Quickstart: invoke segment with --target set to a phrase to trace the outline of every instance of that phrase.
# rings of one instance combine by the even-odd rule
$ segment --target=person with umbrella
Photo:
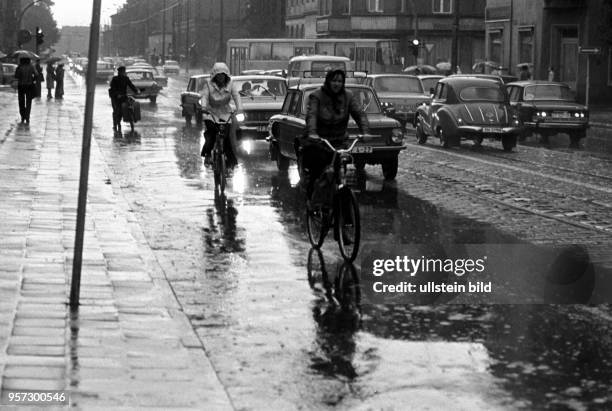
[[[47,97],[49,99],[53,98],[52,91],[54,87],[55,75],[55,70],[52,62],[47,62],[46,71],[46,76],[47,88],[48,92]]]
[[[55,71],[55,78],[56,82],[55,91],[55,98],[58,99],[63,99],[64,89],[64,65],[63,63],[59,63]]]
[[[16,69],[14,77],[17,79],[18,85],[18,97],[19,109],[21,117],[21,123],[29,123],[30,119],[31,106],[35,91],[35,86],[37,79],[37,75],[35,67],[31,63],[31,59],[27,57],[22,57],[19,61],[19,65]]]

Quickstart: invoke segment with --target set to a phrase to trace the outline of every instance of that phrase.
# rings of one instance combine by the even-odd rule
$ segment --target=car
[[[0,79],[0,84],[5,85],[10,85],[16,89],[17,87],[17,81],[14,76],[17,66],[16,64],[8,63],[0,63],[1,68]]]
[[[403,127],[414,122],[414,117],[417,107],[425,101],[428,97],[422,87],[422,83],[417,76],[406,74],[376,74],[369,75],[364,79],[364,84],[373,87],[384,106],[388,108],[388,115],[400,121]]]
[[[453,74],[449,77],[464,77],[481,78],[488,79],[496,81],[501,84],[505,84],[517,81],[518,77],[512,75],[498,74],[489,74],[473,73],[468,74]]]
[[[159,86],[163,88],[168,86],[168,77],[161,72],[157,67],[150,67],[153,72],[155,81],[157,82]]]
[[[140,99],[149,99],[151,103],[155,104],[158,95],[161,88],[154,79],[154,75],[152,69],[142,68],[126,68],[126,74],[135,86],[139,89],[140,93],[132,96],[135,98]]]
[[[109,62],[101,60],[97,62],[96,69],[96,81],[101,82],[105,82],[112,78],[114,74],[114,65]]]
[[[501,141],[504,151],[511,151],[516,145],[521,128],[518,116],[510,105],[503,85],[494,80],[461,76],[451,77],[438,80],[431,100],[418,108],[415,120],[416,136],[419,144],[425,144],[429,135],[438,137],[441,145],[446,148],[452,145],[459,145],[461,139],[472,139],[476,145],[480,145],[485,137]]]
[[[163,64],[162,69],[165,75],[172,74],[179,74],[180,72],[180,67],[177,61],[173,60],[166,60],[164,66]]]
[[[180,102],[182,118],[184,117],[187,124],[191,123],[192,118],[195,118],[197,124],[202,124],[202,114],[200,102],[200,98],[201,92],[207,81],[210,77],[210,74],[200,74],[191,76],[189,80],[185,91],[181,93]]]
[[[353,65],[350,59],[346,57],[323,55],[304,55],[293,57],[289,60],[287,72],[287,81],[289,86],[306,83],[319,83],[327,71],[339,69],[346,71],[353,71]]]
[[[432,92],[435,88],[435,86],[439,80],[445,78],[445,76],[439,75],[418,75],[419,81],[421,82],[424,93],[429,97],[431,96]]]
[[[570,147],[578,147],[581,139],[586,137],[586,131],[589,127],[589,109],[584,105],[577,103],[575,94],[567,84],[558,82],[528,80],[510,83],[505,86],[512,106],[516,111],[523,125],[523,132],[520,136],[521,140],[533,133],[539,133],[545,143],[551,135],[559,133],[567,133],[570,138]]]
[[[391,180],[395,178],[398,170],[398,157],[400,152],[406,148],[403,129],[398,121],[385,115],[382,105],[373,88],[362,84],[346,84],[346,89],[351,91],[360,101],[369,121],[371,134],[379,136],[369,141],[359,142],[352,151],[355,167],[359,170],[363,170],[366,164],[381,164],[385,180]],[[276,162],[277,168],[281,171],[287,171],[291,160],[296,161],[295,142],[305,134],[307,102],[310,94],[320,88],[322,84],[311,83],[290,87],[286,96],[280,113],[271,117],[269,123],[269,135],[268,140],[271,159]],[[348,129],[350,134],[358,133],[356,123],[350,118]]]

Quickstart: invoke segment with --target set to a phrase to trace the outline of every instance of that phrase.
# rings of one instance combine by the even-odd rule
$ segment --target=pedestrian
[[[520,74],[519,75],[519,79],[522,81],[531,79],[531,73],[527,64],[521,66]]]
[[[55,78],[56,82],[55,89],[55,98],[58,99],[63,99],[64,89],[64,64],[60,63],[57,67],[55,71]]]
[[[14,76],[17,80],[18,84],[18,97],[19,109],[21,117],[21,123],[29,123],[30,119],[31,105],[35,92],[37,74],[35,68],[31,63],[31,59],[27,57],[20,58],[19,65],[16,69]]]
[[[120,66],[117,70],[118,74],[111,79],[109,91],[109,97],[110,95],[113,111],[113,129],[116,133],[121,131],[122,110],[122,103],[127,101],[127,88],[130,87],[136,94],[140,94],[138,88],[136,88],[127,75],[125,66]]]
[[[550,66],[548,69],[548,81],[555,81],[555,74],[554,67]]]
[[[54,87],[55,73],[55,71],[52,63],[48,61],[46,68],[46,76],[47,88],[48,92],[47,97],[49,99],[53,98],[52,91]]]
[[[35,66],[37,77],[36,85],[35,98],[40,98],[41,96],[41,89],[42,85],[41,83],[45,81],[45,80],[42,67],[40,63],[40,59],[37,59],[36,62]]]

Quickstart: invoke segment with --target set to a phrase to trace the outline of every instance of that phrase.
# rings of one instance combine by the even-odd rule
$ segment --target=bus
[[[333,38],[314,38],[310,39],[298,38],[261,38],[259,39],[229,39],[227,43],[227,59],[232,74],[239,74],[247,70],[274,70],[287,69],[288,62],[293,56],[308,55],[330,55],[347,57],[352,61],[355,70],[371,73],[400,72],[402,68],[401,60],[399,54],[399,40],[395,39]]]

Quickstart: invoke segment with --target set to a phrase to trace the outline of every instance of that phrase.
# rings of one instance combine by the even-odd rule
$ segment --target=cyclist
[[[243,112],[242,102],[237,89],[231,79],[228,66],[222,62],[218,62],[213,65],[210,78],[201,93],[201,105],[203,110],[212,113],[217,118],[227,121],[232,111],[230,104],[230,99],[234,101],[236,108],[236,114]],[[205,165],[211,165],[211,152],[214,146],[217,130],[216,125],[212,116],[208,115],[205,118],[205,133],[204,131],[205,142],[201,154],[205,159]],[[229,134],[229,138],[224,138],[224,151],[226,155],[228,168],[232,168],[237,164],[237,160],[235,151],[236,143],[236,129],[237,123],[234,118]]]
[[[320,141],[320,136],[327,138],[336,149],[348,140],[347,127],[350,115],[356,122],[361,134],[369,134],[369,125],[367,117],[353,93],[345,88],[346,73],[339,68],[326,73],[324,85],[309,96],[306,118],[306,138],[298,142],[301,159],[302,174],[306,179],[300,183],[306,188],[307,198],[311,199],[314,183],[322,173],[325,168],[331,161],[333,154],[325,144]]]
[[[111,79],[109,91],[109,96],[110,96],[113,109],[113,130],[117,132],[121,132],[122,108],[122,103],[127,102],[127,88],[129,87],[137,94],[139,94],[139,90],[134,85],[126,74],[126,66],[120,66],[117,70],[118,74]]]

